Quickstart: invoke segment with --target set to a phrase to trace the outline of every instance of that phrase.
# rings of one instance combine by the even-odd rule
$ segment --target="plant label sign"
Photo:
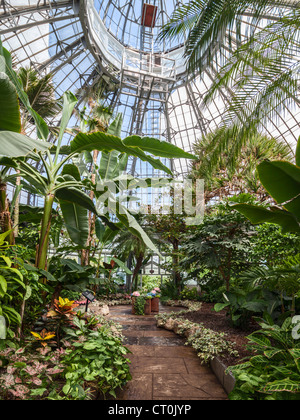
[[[89,291],[85,291],[84,293],[83,291],[83,295],[89,302],[93,302],[95,299],[95,297],[93,293]]]

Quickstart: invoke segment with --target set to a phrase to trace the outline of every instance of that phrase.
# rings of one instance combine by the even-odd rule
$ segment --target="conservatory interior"
[[[296,0],[91,0],[0,0],[0,400],[98,400],[111,406],[109,414],[125,414],[124,401],[168,401],[170,405],[153,405],[153,414],[188,415],[198,400],[299,400],[300,396],[300,158],[299,96],[300,6]],[[190,405],[172,405],[172,401],[185,401]]]

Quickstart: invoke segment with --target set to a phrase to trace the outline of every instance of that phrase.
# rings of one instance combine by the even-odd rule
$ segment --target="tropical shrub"
[[[123,346],[121,337],[112,333],[111,329],[104,325],[99,325],[96,331],[91,330],[87,326],[85,320],[80,320],[76,317],[73,321],[74,325],[78,328],[75,332],[69,328],[67,332],[69,337],[74,339],[73,345],[67,349],[62,361],[65,368],[65,375],[67,382],[63,388],[63,392],[67,398],[85,399],[88,393],[84,388],[86,383],[92,388],[99,390],[104,396],[108,393],[116,398],[115,389],[121,387],[127,383],[131,378],[128,364],[129,360],[124,357],[130,351]]]
[[[196,287],[195,287],[191,289],[187,287],[185,287],[180,294],[179,297],[180,300],[198,300],[200,299],[198,291]]]
[[[221,280],[226,287],[226,290],[229,291],[232,278],[234,278],[242,271],[248,268],[251,264],[251,239],[254,233],[254,229],[251,225],[244,217],[232,210],[228,203],[224,203],[210,209],[210,212],[206,215],[202,224],[196,227],[190,232],[184,235],[184,242],[181,248],[181,252],[184,256],[180,264],[183,271],[188,271],[192,278],[197,278],[205,269],[207,274],[206,277],[201,279],[200,285],[208,283],[212,280]]]
[[[215,311],[218,312],[226,308],[227,310],[227,314],[230,318],[231,323],[234,327],[247,328],[252,317],[256,315],[261,315],[266,312],[271,315],[281,304],[278,294],[272,292],[259,286],[253,287],[244,284],[244,288],[237,288],[223,294],[224,303],[217,303],[214,307]]]
[[[0,342],[0,399],[35,400],[78,400],[95,399],[108,393],[115,396],[115,390],[131,379],[128,361],[125,356],[130,352],[122,344],[123,338],[119,331],[119,327],[110,321],[94,317],[86,318],[85,314],[78,313],[78,317],[73,318],[73,324],[64,330],[64,338],[60,343],[62,347],[57,347],[55,332],[44,330],[39,333],[33,331],[24,346],[10,341]],[[66,305],[61,305],[66,311],[69,306],[66,301]]]
[[[291,318],[286,319],[282,326],[275,325],[270,316],[267,319],[260,321],[261,330],[255,332],[248,337],[249,343],[249,349],[253,355],[249,361],[229,368],[230,372],[235,376],[237,382],[233,391],[230,395],[231,400],[300,400],[300,368],[299,364],[300,352],[300,341],[293,338],[293,324]]]

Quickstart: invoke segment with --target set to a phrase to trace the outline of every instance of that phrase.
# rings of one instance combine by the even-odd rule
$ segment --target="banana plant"
[[[173,174],[160,160],[154,157],[196,159],[196,157],[169,143],[153,138],[142,138],[138,136],[131,136],[121,141],[121,132],[123,121],[123,115],[119,113],[108,129],[107,133],[99,132],[89,134],[83,133],[78,134],[71,143],[71,150],[76,153],[89,152],[96,150],[102,151],[99,166],[95,173],[96,183],[89,186],[94,189],[94,193],[98,203],[107,209],[106,214],[114,215],[119,221],[123,229],[129,230],[134,235],[141,239],[154,253],[160,254],[157,248],[129,210],[124,206],[122,201],[116,197],[123,189],[129,192],[137,187],[142,185],[145,187],[150,186],[150,180],[143,180],[142,184],[128,176],[123,178],[122,175],[125,171],[127,166],[129,156],[137,157],[149,163],[156,169],[164,171],[169,175]],[[78,165],[81,169],[83,174],[87,172],[85,166],[80,166],[78,161],[73,168],[74,172]],[[167,183],[162,180],[161,183],[156,182],[156,187],[165,186]],[[123,197],[123,201],[134,199],[129,195]],[[109,186],[113,186],[114,191],[110,190]],[[100,212],[100,205],[98,205],[98,211]]]
[[[60,129],[57,140],[56,147],[52,152],[48,149],[45,153],[39,152],[34,158],[40,159],[43,164],[43,173],[41,173],[26,160],[22,159],[17,159],[19,173],[29,185],[33,191],[44,198],[44,205],[39,242],[36,257],[36,267],[45,270],[47,266],[47,256],[52,215],[54,203],[58,201],[63,209],[67,202],[72,204],[74,211],[74,218],[77,217],[79,211],[79,223],[81,222],[80,211],[87,209],[96,212],[94,204],[84,191],[84,186],[66,163],[71,157],[67,156],[67,158],[60,161],[60,150],[65,130],[77,101],[76,97],[72,93],[66,92],[63,98],[63,106]],[[68,226],[70,214],[64,212],[66,225]]]
[[[44,197],[44,210],[36,260],[36,268],[46,270],[47,257],[52,211],[55,201],[59,202],[65,221],[71,237],[83,230],[86,235],[87,227],[87,210],[97,214],[95,203],[83,190],[94,186],[89,183],[81,180],[81,175],[76,165],[71,163],[73,158],[83,152],[90,152],[96,150],[102,152],[100,167],[100,172],[103,172],[103,179],[106,180],[108,176],[113,178],[119,169],[125,168],[125,163],[130,155],[150,163],[156,168],[171,174],[170,170],[157,159],[153,158],[149,153],[155,156],[163,157],[196,159],[196,157],[166,142],[162,142],[156,139],[133,136],[123,140],[117,135],[100,132],[89,134],[79,133],[70,144],[69,153],[61,157],[63,137],[77,101],[76,97],[70,92],[66,92],[63,96],[63,106],[60,129],[55,148],[51,151],[47,150],[46,153],[39,152],[36,157],[42,161],[44,169],[43,174],[38,171],[25,160],[19,160],[18,165],[22,176],[35,190],[38,194]],[[153,249],[153,244],[131,214],[121,205],[117,204],[116,216],[123,225],[143,238],[146,244]],[[120,134],[121,130],[122,119],[119,115],[112,127],[116,134]],[[102,220],[109,225],[109,215],[99,215]],[[111,202],[116,198],[111,197]]]
[[[2,232],[10,231],[8,240],[10,244],[14,243],[14,234],[12,228],[11,212],[21,190],[21,186],[16,186],[15,193],[11,205],[7,197],[7,186],[8,182],[14,182],[18,175],[9,173],[11,168],[17,169],[17,165],[13,162],[12,158],[18,158],[28,156],[32,151],[45,152],[51,145],[44,141],[32,139],[22,134],[22,129],[20,107],[20,102],[27,104],[27,109],[35,118],[37,123],[41,128],[41,132],[43,132],[42,127],[45,127],[45,123],[41,117],[28,107],[29,101],[27,96],[23,90],[21,84],[12,68],[10,53],[4,49],[0,40],[0,107],[1,111],[0,116],[0,165],[2,168],[0,171],[0,223]]]

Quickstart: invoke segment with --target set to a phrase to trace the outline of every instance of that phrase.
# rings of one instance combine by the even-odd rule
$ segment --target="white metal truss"
[[[187,77],[184,56],[183,40],[157,42],[156,36],[177,6],[187,1],[169,0],[24,0],[0,0],[0,36],[5,45],[12,53],[17,66],[33,66],[41,73],[52,72],[58,98],[68,89],[79,97],[79,109],[90,89],[104,78],[112,88],[108,93],[107,102],[117,112],[122,112],[124,119],[123,135],[138,134],[144,136],[154,136],[173,143],[187,151],[192,151],[193,144],[198,137],[211,131],[222,121],[224,108],[230,99],[230,93],[223,90],[208,108],[203,106],[203,98],[215,77],[220,65],[232,51],[222,45],[222,57],[211,66],[203,70],[202,75]],[[267,132],[276,137],[285,137],[294,143],[299,135],[298,108],[285,110],[284,116],[278,115],[278,122],[275,127],[272,121],[264,125]],[[270,7],[266,14],[263,22],[257,22],[253,30],[258,30],[270,21],[276,22],[287,7],[296,7],[297,1],[283,1],[283,8]],[[149,3],[157,7],[156,26],[150,29],[143,27],[141,11],[144,3]],[[128,170],[137,175],[146,177],[160,175],[144,162],[131,160]],[[177,175],[185,175],[189,169],[189,161],[177,160],[165,163],[171,165]],[[252,25],[250,12],[243,17],[245,27]]]

